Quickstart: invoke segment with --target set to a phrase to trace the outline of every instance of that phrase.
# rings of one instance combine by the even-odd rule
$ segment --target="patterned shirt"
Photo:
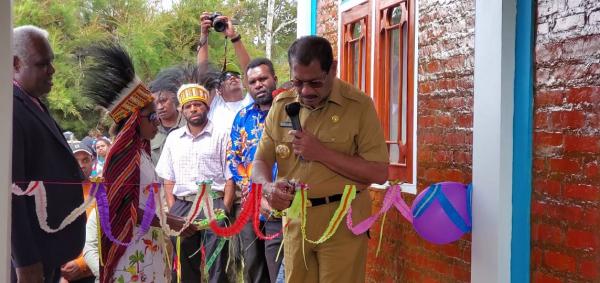
[[[190,195],[197,193],[196,181],[213,180],[212,189],[216,191],[224,191],[224,187],[227,180],[231,178],[231,174],[226,165],[226,155],[227,145],[229,137],[226,131],[216,128],[211,121],[208,121],[202,132],[195,136],[190,133],[187,126],[175,130],[169,134],[166,141],[160,158],[156,167],[156,171],[159,177],[175,182],[173,194],[180,197]]]
[[[254,156],[264,128],[264,122],[268,112],[260,110],[259,106],[253,103],[239,111],[234,120],[230,136],[231,140],[231,149],[228,155],[228,165],[234,181],[240,188],[249,185],[250,174],[252,169],[252,164]],[[276,176],[276,165],[273,168],[273,176]]]

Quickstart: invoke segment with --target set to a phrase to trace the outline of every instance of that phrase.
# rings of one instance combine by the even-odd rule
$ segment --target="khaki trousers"
[[[292,220],[289,225],[284,237],[284,257],[286,283],[298,283],[361,282],[365,282],[368,238],[366,233],[356,236],[346,227],[346,220],[345,215],[337,230],[331,238],[319,245],[315,245],[308,242],[304,242],[304,257],[302,249],[302,240],[300,220]],[[314,241],[323,234],[340,202],[333,203],[307,208],[307,219],[306,230],[307,238]],[[353,204],[354,216],[358,216],[353,223],[357,223],[370,214],[370,200],[368,193],[364,192],[357,196]]]

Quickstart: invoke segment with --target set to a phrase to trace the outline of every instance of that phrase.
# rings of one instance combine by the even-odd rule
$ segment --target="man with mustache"
[[[262,134],[265,120],[273,100],[272,94],[276,87],[277,79],[272,62],[265,58],[256,58],[249,63],[246,72],[250,96],[254,99],[254,103],[242,109],[235,118],[231,132],[231,149],[228,159],[233,178],[238,188],[246,195],[249,187],[250,173],[257,146]],[[256,238],[252,224],[248,222],[240,234],[244,261],[244,281],[256,283],[265,282],[276,282],[278,271],[281,264],[282,256],[276,262],[276,256],[283,237],[265,241]],[[261,212],[263,221],[262,230],[269,234],[278,233],[281,229],[281,217],[274,215],[267,201],[263,199],[261,203]],[[277,171],[274,165],[273,170]]]
[[[48,109],[40,99],[50,92],[55,71],[53,64],[54,55],[48,40],[48,32],[34,26],[22,26],[13,29],[13,141],[12,164],[12,181],[22,188],[27,188],[29,181],[52,181],[46,184],[48,225],[54,229],[78,206],[83,202],[82,182],[85,178],[67,142],[62,134],[62,130],[52,117]],[[62,265],[79,255],[83,247],[85,236],[85,215],[82,215],[64,229],[52,234],[47,233],[41,229],[38,221],[33,197],[12,195],[12,229],[11,246],[13,271],[11,277],[11,282],[57,282],[60,278]]]
[[[197,181],[213,180],[212,185],[214,208],[224,210],[228,215],[231,211],[235,193],[234,183],[231,179],[231,174],[226,165],[226,154],[228,138],[228,132],[218,128],[208,119],[209,104],[209,93],[205,88],[197,84],[183,84],[178,91],[178,98],[181,105],[184,118],[187,122],[185,126],[171,132],[167,138],[160,158],[156,168],[157,175],[164,179],[165,191],[171,191],[172,195],[167,194],[167,201],[170,208],[170,213],[180,216],[187,215],[198,192]],[[217,250],[219,239],[210,229],[199,232],[192,236],[182,239],[180,260],[183,282],[200,282],[202,273],[200,268],[202,255],[199,251],[203,241],[206,248],[206,255],[212,255],[216,250],[218,255],[209,271],[209,282],[229,282],[225,272],[227,261],[228,246],[224,245],[220,251]],[[206,218],[201,212],[198,218]],[[177,277],[174,273],[173,279],[176,283]]]
[[[291,219],[287,228],[284,241],[286,282],[365,282],[367,247],[367,234],[354,235],[340,218],[328,225],[338,207],[347,208],[351,204],[353,220],[358,223],[371,214],[371,200],[368,192],[364,191],[371,183],[385,183],[388,176],[388,153],[383,133],[372,100],[358,89],[336,78],[337,65],[329,42],[324,38],[316,36],[305,36],[296,40],[288,49],[288,60],[292,73],[293,91],[278,94],[266,119],[264,130],[253,164],[252,182],[267,184],[263,187],[269,203],[275,209],[281,210],[289,207],[294,196],[294,190],[286,180],[294,180],[304,184],[309,188],[306,192],[308,199],[305,228],[299,219]],[[302,129],[292,130],[293,123],[284,110],[285,106],[293,103],[299,103],[301,107],[298,114]],[[355,185],[357,190],[355,199],[349,202],[347,197],[342,197],[346,185]],[[278,167],[277,181],[273,183],[271,169],[276,162]]]

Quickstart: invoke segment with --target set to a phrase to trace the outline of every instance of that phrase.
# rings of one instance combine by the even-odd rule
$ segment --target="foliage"
[[[82,81],[82,70],[85,65],[85,48],[95,42],[106,40],[117,41],[127,48],[133,58],[137,73],[143,81],[148,82],[163,68],[187,62],[195,62],[197,40],[199,32],[198,17],[204,11],[217,11],[234,17],[238,24],[235,29],[241,33],[246,47],[252,57],[265,56],[264,28],[265,30],[267,0],[69,0],[54,1],[50,0],[14,0],[13,5],[15,26],[31,24],[47,29],[50,34],[50,41],[55,53],[54,63],[56,70],[53,89],[46,99],[54,116],[65,130],[73,131],[79,139],[83,138],[89,130],[105,123],[102,112],[79,94]],[[289,79],[286,54],[287,48],[296,37],[296,24],[290,24],[281,29],[274,38],[272,59],[281,83]],[[212,63],[221,67],[225,53],[225,40],[221,33],[211,32],[209,42],[209,52]],[[277,0],[274,27],[296,17],[296,0]],[[227,47],[227,62],[237,63],[233,49],[230,42]],[[162,7],[165,2],[173,3],[171,7],[167,8]]]

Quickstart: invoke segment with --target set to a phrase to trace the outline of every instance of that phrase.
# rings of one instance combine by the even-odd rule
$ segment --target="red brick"
[[[538,225],[533,225],[532,230],[532,240],[539,241],[546,244],[559,244],[563,241],[564,235],[560,227],[546,224],[536,224]]]
[[[534,144],[538,145],[553,146],[557,146],[562,145],[563,139],[563,135],[560,133],[534,132]]]
[[[600,209],[594,208],[586,208],[582,213],[582,217],[581,221],[584,223],[588,223],[592,225],[597,225],[600,221]]]
[[[435,122],[436,126],[443,127],[448,127],[454,124],[454,120],[452,117],[448,116],[437,116]]]
[[[536,191],[542,192],[546,193],[551,196],[560,196],[561,194],[561,183],[557,181],[550,180],[539,178],[535,179],[533,185]]]
[[[420,116],[418,119],[419,126],[425,128],[431,127],[435,126],[435,117],[433,116]]]
[[[462,115],[458,115],[456,119],[457,121],[457,125],[458,127],[469,128],[473,126],[473,115],[471,114],[460,114]]]
[[[443,177],[445,181],[452,181],[465,183],[465,178],[466,177],[465,173],[460,170],[454,169],[452,170],[448,170],[443,173]]]
[[[585,249],[596,250],[598,247],[598,238],[596,234],[592,232],[580,230],[572,229],[568,229],[566,236],[566,246],[576,249]]]
[[[436,162],[449,162],[452,160],[452,156],[453,156],[452,152],[440,150],[441,151],[434,152],[433,155],[433,161]]]
[[[535,107],[538,108],[546,106],[550,106],[562,104],[563,97],[563,93],[560,91],[547,91],[545,92],[539,92],[534,96]]]
[[[538,112],[534,114],[534,128],[537,129],[542,129],[547,130],[545,129],[550,129],[550,121],[549,117],[550,117],[548,112]]]
[[[598,186],[586,185],[572,185],[568,184],[565,188],[565,197],[577,200],[590,201],[596,201],[600,200],[600,189]]]
[[[545,167],[546,162],[545,159],[539,158],[534,158],[533,161],[533,167],[535,171],[541,171],[546,170],[546,165]]]
[[[566,152],[579,152],[596,153],[600,153],[600,139],[597,137],[580,136],[576,136],[566,135],[564,144]]]
[[[599,163],[588,163],[584,165],[584,173],[587,177],[592,178],[596,178],[600,177],[600,166],[597,164]]]
[[[563,271],[572,273],[576,272],[576,259],[571,256],[564,254],[560,252],[552,251],[546,251],[544,254],[544,264],[548,267],[556,271]]]
[[[557,112],[552,112],[551,116],[552,124],[553,128],[558,129],[567,129],[580,128],[584,126],[586,119],[584,111],[555,111]]]
[[[540,272],[535,272],[533,276],[533,278],[532,282],[537,283],[561,283],[563,282],[559,279],[555,277],[550,274],[548,274]]]
[[[531,251],[531,264],[533,269],[535,269],[540,266],[541,266],[542,262],[543,254],[543,250],[540,248],[533,247]],[[533,232],[532,230],[532,234],[533,236]]]
[[[583,87],[581,88],[572,88],[567,91],[565,96],[568,103],[573,103],[577,104],[582,103],[598,103],[600,100],[600,87]]]
[[[600,281],[600,260],[592,261],[594,260],[585,260],[581,262],[580,272],[583,277],[588,280]]]
[[[581,171],[581,166],[578,160],[574,159],[568,159],[564,158],[562,159],[551,159],[549,160],[550,170],[554,172],[564,173],[569,174],[577,173]]]

